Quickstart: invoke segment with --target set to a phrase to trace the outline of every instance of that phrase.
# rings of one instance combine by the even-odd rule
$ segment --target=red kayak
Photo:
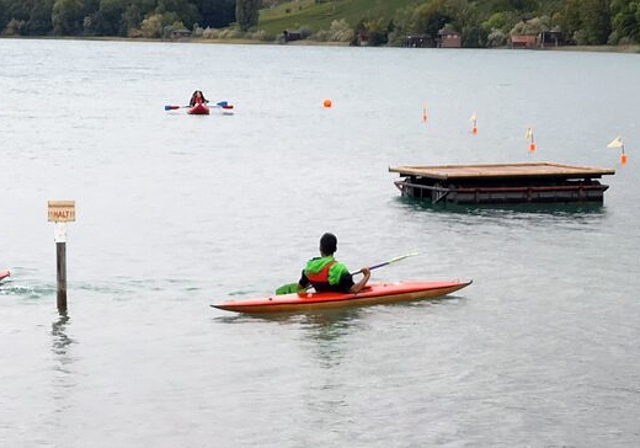
[[[204,103],[198,103],[188,109],[187,113],[189,114],[196,115],[209,115],[210,113],[210,109],[208,105]]]
[[[472,281],[461,281],[408,282],[371,284],[358,294],[333,292],[315,293],[299,293],[276,295],[265,298],[227,301],[210,306],[223,310],[248,313],[263,313],[301,311],[313,309],[321,309],[411,301],[439,297],[449,294],[470,285]]]
[[[5,271],[0,271],[0,280],[2,280],[10,276],[10,271],[8,270],[3,270]]]

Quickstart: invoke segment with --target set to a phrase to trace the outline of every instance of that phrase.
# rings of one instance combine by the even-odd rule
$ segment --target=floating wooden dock
[[[532,163],[461,165],[425,166],[403,166],[389,167],[389,172],[396,172],[403,178],[394,182],[403,196],[430,200],[431,203],[450,203],[469,204],[492,203],[572,203],[577,202],[602,203],[604,194],[608,187],[599,181],[603,175],[614,175],[616,170],[604,168],[570,165],[546,162]]]

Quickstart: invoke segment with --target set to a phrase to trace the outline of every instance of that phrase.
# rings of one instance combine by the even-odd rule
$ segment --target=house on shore
[[[437,40],[437,48],[461,48],[461,37],[460,33],[451,29],[446,28],[438,32],[439,36]]]
[[[537,35],[525,35],[511,34],[509,40],[510,47],[513,49],[532,49],[537,47]]]
[[[191,31],[185,28],[180,28],[182,29],[177,29],[172,31],[171,34],[171,39],[180,39],[187,38],[191,37]]]
[[[292,42],[295,41],[302,40],[302,34],[301,32],[297,32],[289,31],[285,29],[282,34],[282,39],[284,43]]]
[[[541,48],[551,48],[565,45],[561,31],[544,31],[534,35],[527,35],[511,34],[509,38],[509,43],[511,48],[524,48],[528,49]]]
[[[561,31],[542,31],[538,36],[538,46],[541,48],[552,48],[562,46],[566,45],[565,44]]]

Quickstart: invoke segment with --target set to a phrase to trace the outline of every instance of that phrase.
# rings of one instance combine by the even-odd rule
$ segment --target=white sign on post
[[[67,236],[67,222],[75,222],[75,201],[71,200],[60,200],[56,201],[50,200],[48,203],[48,221],[55,223],[54,238],[56,243],[62,243],[66,242]]]

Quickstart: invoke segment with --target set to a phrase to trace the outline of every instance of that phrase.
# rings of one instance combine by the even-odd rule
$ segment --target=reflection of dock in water
[[[566,203],[581,202],[602,203],[604,194],[608,187],[598,181],[602,176],[616,174],[613,169],[543,162],[533,163],[458,165],[426,166],[413,165],[390,167],[388,172],[396,172],[403,178],[394,182],[403,196],[428,200],[432,203],[478,204],[485,203]]]

